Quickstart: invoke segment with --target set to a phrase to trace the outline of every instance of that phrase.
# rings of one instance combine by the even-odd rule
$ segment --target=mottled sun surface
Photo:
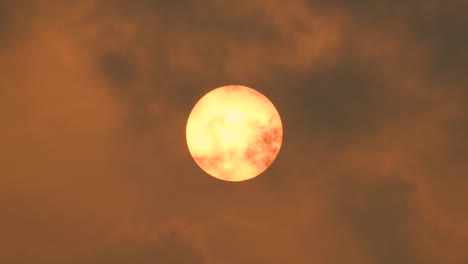
[[[254,178],[266,170],[276,158],[281,146],[283,133],[281,120],[278,112],[269,99],[259,92],[249,87],[237,85],[231,85],[214,89],[199,100],[192,110],[187,123],[186,134],[188,148],[196,163],[206,172],[210,175],[221,180],[238,182]]]

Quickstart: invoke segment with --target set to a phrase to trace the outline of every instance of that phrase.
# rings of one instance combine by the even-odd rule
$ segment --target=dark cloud
[[[358,242],[364,245],[372,259],[373,263],[418,263],[414,255],[411,254],[409,243],[409,231],[407,225],[408,219],[411,215],[410,203],[413,187],[408,183],[395,180],[385,180],[378,182],[367,184],[351,179],[343,180],[343,185],[338,193],[339,197],[337,211],[344,223],[350,226],[356,237]]]
[[[1,50],[10,48],[19,42],[26,40],[29,33],[31,33],[31,27],[37,17],[40,16],[39,11],[39,6],[37,2],[26,0],[12,1],[14,0],[5,0],[0,5],[0,19],[1,23],[0,30],[0,46]]]
[[[386,84],[377,80],[363,67],[358,67],[355,62],[344,63],[330,71],[322,72],[314,72],[304,77],[288,95],[291,105],[289,109],[294,115],[294,122],[308,130],[313,130],[314,134],[341,146],[356,138],[373,132],[387,121],[385,116],[390,110],[387,95],[379,88]]]
[[[105,75],[109,77],[110,80],[116,87],[121,86],[127,89],[130,89],[132,84],[134,84],[136,76],[135,71],[136,71],[135,66],[129,57],[122,54],[109,54],[103,56],[102,61],[102,67]]]

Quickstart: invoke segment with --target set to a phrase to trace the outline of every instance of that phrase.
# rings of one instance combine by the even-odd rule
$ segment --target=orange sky
[[[105,0],[62,1],[3,0],[0,7],[0,263],[70,264],[135,263],[253,264],[257,263],[462,264],[468,263],[468,162],[468,74],[467,2],[463,0],[400,1],[378,0],[205,1]],[[185,142],[185,126],[190,111],[199,98],[211,89],[228,84],[242,84],[259,90],[275,104],[282,118],[284,130],[283,144],[278,158],[267,172],[253,180],[237,184],[219,181],[203,173],[191,158]]]

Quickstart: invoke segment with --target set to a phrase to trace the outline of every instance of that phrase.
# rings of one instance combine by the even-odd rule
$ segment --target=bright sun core
[[[194,107],[187,122],[186,133],[187,144],[190,152],[196,163],[206,172],[210,175],[221,180],[238,182],[254,178],[266,170],[275,159],[281,147],[283,131],[280,116],[273,104],[263,95],[254,89],[237,85],[219,87],[213,90],[200,99]]]

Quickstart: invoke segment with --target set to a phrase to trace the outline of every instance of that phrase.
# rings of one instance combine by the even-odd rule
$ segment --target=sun
[[[210,175],[220,180],[236,182],[243,181],[254,178],[264,172],[273,162],[276,158],[282,145],[283,130],[280,115],[270,100],[259,92],[251,88],[239,85],[230,85],[214,89],[201,98],[195,105],[188,118],[186,129],[186,138],[189,151],[198,166]]]

